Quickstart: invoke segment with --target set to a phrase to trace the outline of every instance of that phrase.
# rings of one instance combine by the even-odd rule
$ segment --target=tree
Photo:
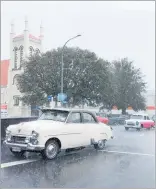
[[[115,99],[116,99],[115,96],[116,98],[115,94],[116,96],[115,92],[115,88],[116,86],[114,82],[114,70],[111,64],[109,64],[108,67],[108,71],[109,75],[108,73],[107,88],[106,86],[104,91],[102,87],[101,88],[101,93],[100,91],[101,99],[101,105],[100,109],[102,110],[103,109],[112,110],[112,109],[116,102]]]
[[[118,61],[114,61],[113,64],[112,70],[113,75],[112,84],[114,91],[114,105],[115,105],[120,109],[122,110],[122,114],[124,114],[126,113],[126,109],[130,106],[131,107],[136,111],[141,110],[145,110],[146,106],[145,103],[145,99],[143,95],[144,92],[145,94],[146,88],[146,84],[143,79],[143,76],[140,70],[141,69],[136,69],[133,64],[133,62],[127,60],[129,59],[125,58]]]
[[[98,58],[96,54],[87,50],[83,50],[78,48],[64,48],[64,93],[67,93],[68,99],[72,105],[79,105],[84,103],[88,103],[88,105],[97,105],[105,101],[106,105],[108,102],[108,100],[110,88],[109,64],[109,62],[102,59]],[[17,80],[18,82],[18,87],[20,91],[23,95],[22,99],[26,104],[41,105],[45,104],[47,101],[47,96],[50,95],[56,96],[60,92],[61,68],[61,56],[62,48],[51,50],[41,56],[37,55],[37,54],[31,57],[23,64],[24,70],[23,74],[20,75]]]
[[[28,61],[24,62],[23,66],[24,70],[23,74],[20,75],[17,80],[18,84],[17,84],[20,91],[23,95],[22,100],[28,105],[42,105],[46,103],[47,101],[47,96],[52,94],[52,90],[54,95],[56,95],[58,90],[58,86],[57,86],[59,75],[56,73],[58,73],[58,69],[57,65],[55,65],[51,55],[49,52],[40,56],[37,54],[33,55],[35,56],[30,57]],[[53,79],[54,80],[56,81],[54,83]]]

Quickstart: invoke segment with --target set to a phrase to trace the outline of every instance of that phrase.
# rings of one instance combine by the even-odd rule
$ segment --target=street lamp
[[[68,40],[67,40],[62,49],[62,54],[61,59],[62,57],[61,62],[61,92],[63,95],[63,86],[64,88],[63,84],[64,86],[63,82],[64,68],[63,56],[64,54],[64,49],[67,43],[72,40],[76,38],[81,36],[82,35],[78,35],[74,37],[73,37]]]

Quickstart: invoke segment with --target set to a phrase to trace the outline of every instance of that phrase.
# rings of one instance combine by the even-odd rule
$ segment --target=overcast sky
[[[67,46],[77,46],[84,49],[88,49],[95,52],[98,56],[111,61],[120,58],[127,57],[131,60],[134,60],[135,65],[142,70],[142,71],[146,76],[146,80],[148,83],[149,89],[155,89],[155,1],[132,1],[134,2],[127,1],[123,2],[103,1],[70,2],[64,1],[65,2],[57,1],[59,2],[51,1],[23,1],[19,2],[17,1],[7,2],[2,1],[1,4],[1,60],[10,58],[9,42],[10,24],[13,19],[14,21],[16,34],[21,34],[24,29],[24,20],[26,15],[29,23],[29,29],[31,33],[38,36],[41,19],[44,27],[44,50],[47,50],[58,47],[63,45],[66,40],[78,34],[83,36],[70,42]]]

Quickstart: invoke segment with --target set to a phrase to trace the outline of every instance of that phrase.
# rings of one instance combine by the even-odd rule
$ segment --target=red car
[[[114,129],[112,127],[108,125],[109,119],[108,119],[106,114],[101,112],[97,112],[99,113],[96,112],[96,118],[97,116],[98,121],[107,125],[111,128],[112,131]]]
[[[99,121],[103,123],[108,124],[108,120],[109,121],[105,113],[98,112],[97,114],[96,112],[96,116]]]

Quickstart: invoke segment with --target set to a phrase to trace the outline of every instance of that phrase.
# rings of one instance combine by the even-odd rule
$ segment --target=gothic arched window
[[[14,52],[14,69],[17,69],[17,57],[18,59],[17,54],[18,48],[16,47],[15,46],[13,50]]]
[[[24,47],[22,46],[19,47],[20,53],[20,67],[22,65],[23,59],[23,51]]]
[[[13,83],[11,84],[15,85],[17,81],[17,79],[19,76],[19,74],[16,74],[13,78]]]
[[[34,50],[32,46],[29,47],[30,53],[30,58],[33,54]]]
[[[35,49],[35,54],[39,55],[40,54],[40,50],[39,49]]]

